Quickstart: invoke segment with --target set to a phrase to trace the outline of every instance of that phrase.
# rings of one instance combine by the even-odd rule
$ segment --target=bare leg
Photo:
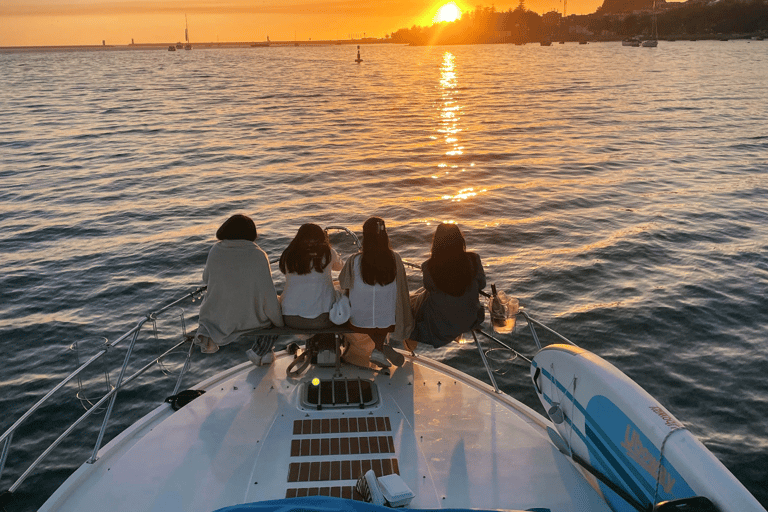
[[[377,334],[371,335],[371,339],[373,340],[375,345],[375,349],[379,350],[381,351],[384,344],[386,340],[387,334],[385,333],[383,334]]]

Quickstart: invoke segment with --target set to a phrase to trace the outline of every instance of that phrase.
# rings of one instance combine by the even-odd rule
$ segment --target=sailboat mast
[[[188,30],[188,25],[187,16],[185,13],[185,39],[187,43],[189,43]]]

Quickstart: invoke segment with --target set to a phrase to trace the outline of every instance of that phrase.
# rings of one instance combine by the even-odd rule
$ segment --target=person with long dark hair
[[[404,266],[398,253],[392,250],[384,221],[378,217],[371,217],[363,225],[362,251],[348,258],[339,276],[340,287],[348,293],[351,305],[350,326],[353,331],[371,336],[375,347],[370,356],[371,362],[378,366],[389,367],[391,363],[401,365],[405,359],[389,345],[385,345],[386,340],[403,342],[413,329],[413,320],[410,307],[408,288]]]
[[[484,310],[479,300],[479,293],[486,285],[486,278],[479,255],[466,251],[466,243],[463,235],[457,224],[441,223],[434,233],[430,258],[422,264],[423,288],[417,291],[411,299],[414,312],[415,327],[408,339],[438,347],[445,346],[463,333],[479,326],[484,318]]]
[[[210,249],[203,275],[203,282],[208,288],[199,311],[199,325],[195,339],[205,353],[216,352],[220,346],[233,342],[245,331],[273,326],[283,327],[283,317],[271,274],[270,264],[266,254],[255,242],[258,237],[254,221],[245,215],[237,214],[226,220],[216,232],[217,241]],[[253,350],[258,358],[258,364],[267,364],[272,360],[267,354],[271,354],[274,336],[259,338]]]
[[[336,297],[331,271],[343,268],[341,258],[331,246],[326,232],[317,224],[307,223],[300,227],[295,237],[282,254],[279,264],[280,271],[285,275],[285,288],[280,298],[285,326],[300,329],[312,329],[334,327],[329,314]]]

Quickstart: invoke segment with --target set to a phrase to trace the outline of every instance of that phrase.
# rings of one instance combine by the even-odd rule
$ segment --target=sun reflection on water
[[[451,52],[446,51],[443,56],[443,62],[440,71],[440,85],[442,93],[442,99],[440,111],[440,126],[437,131],[443,135],[444,141],[450,148],[445,154],[449,156],[462,155],[464,148],[459,144],[459,140],[457,136],[461,131],[459,127],[461,108],[455,98],[458,82],[455,67],[455,56]]]
[[[480,193],[487,192],[487,189],[481,189],[477,190],[473,188],[464,188],[466,189],[459,190],[457,194],[453,195],[443,195],[442,198],[453,202],[457,202],[471,198],[476,197]]]
[[[438,135],[435,139],[442,139],[446,147],[444,155],[448,159],[437,164],[439,171],[431,176],[434,179],[458,178],[463,181],[460,185],[466,185],[466,178],[461,175],[476,165],[471,162],[468,166],[464,161],[464,147],[461,142],[462,128],[461,129],[462,107],[460,102],[458,77],[456,67],[456,57],[452,52],[446,51],[443,55],[439,78],[440,100],[437,115],[438,126],[436,130]],[[489,190],[484,188],[464,187],[453,193],[444,192],[440,197],[444,201],[457,202],[470,200]]]

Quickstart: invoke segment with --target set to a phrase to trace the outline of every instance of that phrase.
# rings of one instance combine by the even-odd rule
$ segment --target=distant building
[[[594,34],[586,28],[588,27],[579,25],[572,25],[568,27],[569,34],[573,35],[577,35],[590,36]]]
[[[542,15],[542,21],[543,25],[548,26],[555,26],[559,24],[563,16],[558,11],[554,11],[554,10],[549,12]]]
[[[653,10],[655,4],[656,9],[659,10],[664,9],[666,5],[666,0],[604,0],[602,5],[598,8],[597,13],[600,14],[605,14],[628,13],[639,11],[648,11]]]

